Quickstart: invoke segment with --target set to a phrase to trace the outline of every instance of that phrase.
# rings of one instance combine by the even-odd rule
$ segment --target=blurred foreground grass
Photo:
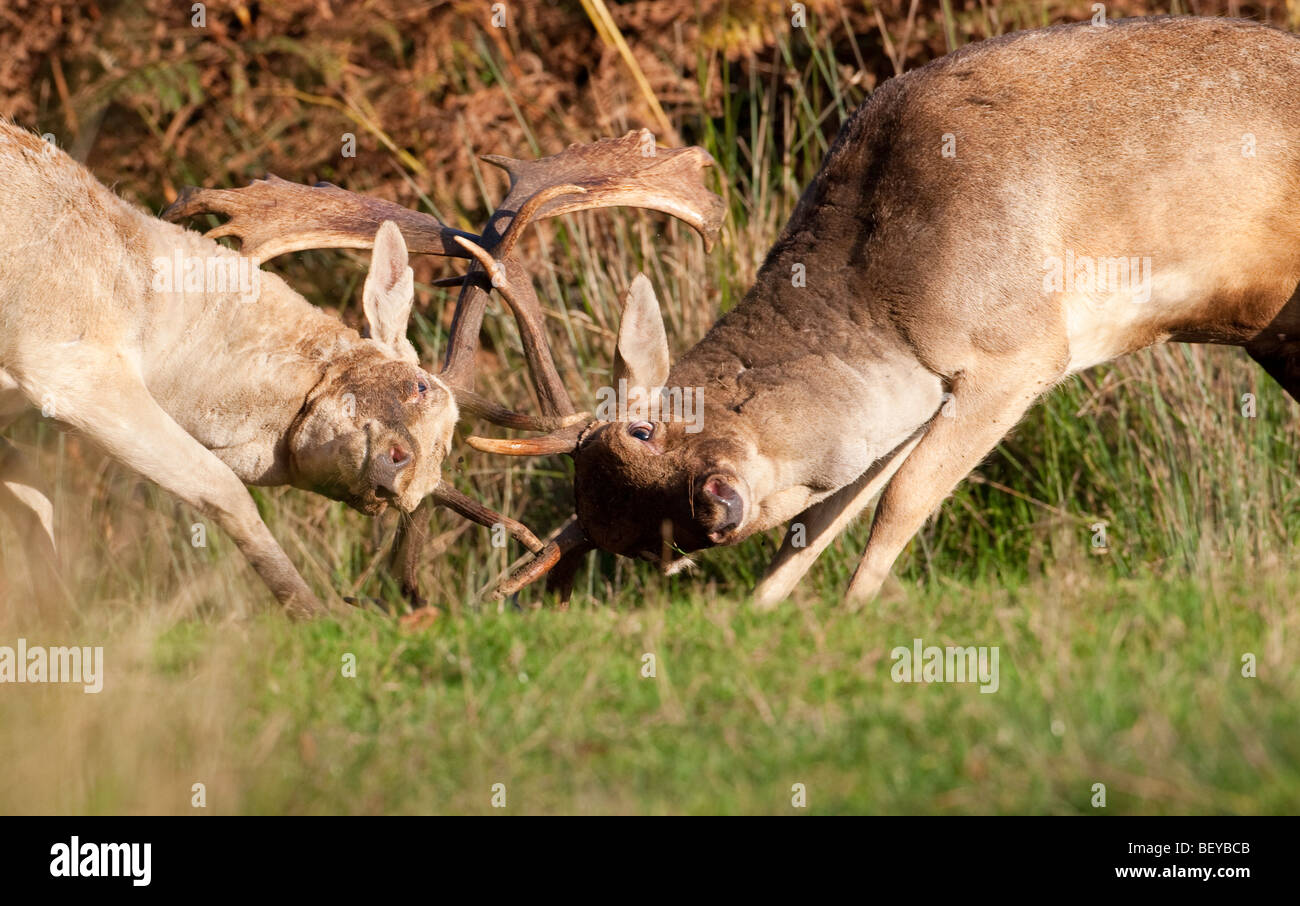
[[[805,784],[808,813],[1294,813],[1300,804],[1300,575],[1281,567],[1217,570],[1199,580],[1108,579],[1105,570],[1085,568],[1024,585],[893,594],[856,614],[813,596],[764,615],[727,596],[655,596],[638,606],[546,611],[469,612],[416,632],[368,615],[297,628],[270,614],[250,621],[182,622],[97,616],[66,641],[105,641],[106,681],[98,696],[69,687],[8,689],[0,698],[0,813],[192,813],[192,785],[203,782],[211,813],[491,813],[494,784],[505,784],[505,813],[794,813],[792,787]],[[999,690],[982,695],[976,685],[898,684],[890,680],[891,650],[916,638],[933,645],[998,645]],[[1240,675],[1246,652],[1257,657],[1257,678]],[[1106,784],[1107,808],[1092,808],[1095,783]],[[342,675],[348,654],[355,655],[356,678]]]

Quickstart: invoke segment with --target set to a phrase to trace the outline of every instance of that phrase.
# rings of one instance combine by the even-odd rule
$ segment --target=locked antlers
[[[308,187],[271,176],[241,189],[186,188],[161,217],[173,222],[204,213],[226,214],[230,219],[206,233],[210,237],[237,236],[243,252],[265,261],[291,251],[322,248],[371,248],[380,225],[387,219],[397,223],[411,253],[473,259],[470,273],[443,282],[463,286],[454,311],[451,337],[442,376],[470,412],[509,427],[552,431],[564,423],[544,422],[550,427],[533,427],[526,418],[473,396],[475,355],[490,288],[499,288],[518,321],[525,353],[545,416],[573,414],[573,406],[556,372],[545,337],[541,306],[513,249],[529,223],[585,209],[620,206],[642,207],[674,215],[699,232],[708,248],[716,236],[724,212],[723,200],[704,186],[701,172],[714,161],[702,148],[658,149],[647,129],[618,138],[573,145],[554,155],[529,162],[489,155],[482,159],[508,170],[511,188],[480,236],[446,226],[434,216],[323,183]]]
[[[639,207],[670,214],[697,230],[709,249],[719,230],[725,207],[721,198],[706,188],[701,174],[714,160],[702,148],[660,149],[647,129],[618,138],[573,145],[554,155],[529,162],[490,155],[482,159],[508,171],[511,188],[479,236],[449,227],[433,216],[322,183],[309,187],[272,176],[239,190],[187,188],[161,216],[173,222],[203,213],[226,214],[230,219],[207,233],[209,237],[238,236],[244,253],[264,261],[292,251],[320,248],[371,248],[380,224],[389,219],[397,224],[412,253],[471,259],[468,273],[439,283],[460,286],[442,376],[463,410],[502,426],[537,431],[577,431],[588,419],[577,413],[558,373],[545,335],[544,315],[530,279],[514,250],[529,223],[586,209],[621,206]],[[499,290],[517,321],[525,355],[542,411],[541,417],[517,414],[474,393],[474,365],[480,331],[491,287]],[[520,525],[457,495],[436,501],[482,524],[501,523],[527,531]],[[575,552],[576,524],[572,522],[540,555],[550,559]],[[511,531],[535,552],[541,545],[533,536]],[[408,559],[420,545],[401,544]],[[409,578],[414,572],[409,561],[402,572]]]

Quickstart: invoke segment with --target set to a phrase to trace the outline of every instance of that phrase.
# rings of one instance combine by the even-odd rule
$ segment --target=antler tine
[[[471,435],[465,439],[470,447],[481,452],[518,457],[560,454],[572,455],[576,453],[584,424],[572,424],[539,436],[524,438],[491,438]]]
[[[568,194],[585,194],[587,190],[580,186],[569,184],[561,184],[544,189],[529,199],[512,219],[510,224],[495,250],[496,256],[503,259],[509,256],[526,226],[533,220],[544,205],[554,199]]]
[[[482,418],[496,425],[521,430],[544,432],[551,432],[583,425],[590,421],[591,413],[582,412],[564,416],[532,416],[516,412],[476,393],[459,388],[454,388],[453,392],[461,412]]]
[[[502,598],[512,595],[546,575],[564,563],[566,574],[576,558],[595,548],[576,519],[571,519],[565,524],[556,537],[519,568],[498,584],[494,592],[495,597]],[[567,604],[567,593],[563,599]]]
[[[515,317],[520,331],[521,340],[543,412],[556,415],[568,415],[574,412],[572,401],[555,366],[545,334],[545,327],[540,304],[532,288],[531,281],[518,261],[512,254],[503,260],[495,259],[483,248],[469,239],[458,236],[457,240],[491,276],[492,285],[502,294]]]
[[[522,543],[535,554],[540,554],[544,549],[543,543],[524,525],[499,513],[445,484],[440,484],[430,495],[435,502],[480,525],[491,527],[498,525],[503,525],[509,535]]]
[[[348,191],[325,181],[309,187],[270,175],[241,189],[210,189],[187,187],[160,217],[173,222],[205,213],[226,214],[230,219],[205,233],[210,238],[233,236],[240,239],[243,253],[266,261],[288,252],[322,248],[372,248],[379,226],[387,219],[396,222],[411,253],[458,257],[469,257],[454,240],[463,237],[478,239],[474,234],[450,228],[431,215],[411,210],[394,203]]]

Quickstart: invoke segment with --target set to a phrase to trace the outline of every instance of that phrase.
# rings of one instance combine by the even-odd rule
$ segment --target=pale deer
[[[671,367],[657,302],[643,278],[630,290],[617,343],[615,377],[646,388],[704,388],[705,419],[698,434],[673,421],[598,421],[525,440],[470,439],[478,449],[519,455],[566,452],[575,458],[576,517],[543,552],[499,586],[507,594],[548,572],[563,590],[582,554],[595,547],[676,567],[680,552],[739,542],[788,522],[792,524],[755,594],[763,606],[783,600],[834,537],[880,492],[869,540],[846,594],[859,599],[874,596],[907,542],[962,478],[985,457],[1040,396],[1069,375],[1157,343],[1173,341],[1240,345],[1295,398],[1300,384],[1300,37],[1228,18],[1159,18],[1061,26],[1007,35],[964,48],[881,85],[845,124],[744,299]]]
[[[244,485],[291,485],[317,492],[374,515],[391,505],[406,515],[431,500],[485,525],[500,525],[532,551],[543,547],[533,533],[440,482],[440,469],[461,410],[509,426],[548,430],[572,420],[520,416],[473,394],[473,357],[486,301],[487,277],[476,267],[465,277],[443,371],[423,369],[405,333],[415,293],[407,243],[413,252],[482,259],[505,270],[519,267],[512,246],[530,220],[595,206],[643,203],[683,217],[707,237],[716,232],[719,215],[698,180],[708,155],[666,151],[631,165],[624,158],[647,145],[642,136],[572,148],[539,162],[493,159],[512,171],[512,189],[482,236],[448,228],[435,218],[325,184],[305,188],[273,177],[242,190],[188,190],[166,214],[175,219],[210,210],[236,215],[205,237],[154,217],[120,199],[52,144],[0,120],[0,427],[31,406],[81,432],[112,455],[212,519],[227,532],[291,616],[313,616],[323,608],[263,523]],[[313,306],[257,263],[291,250],[342,247],[375,249],[363,293],[367,338]],[[0,506],[18,522],[33,567],[57,585],[51,503],[34,471],[9,443],[0,442]],[[535,296],[510,296],[533,369],[554,374],[548,351],[536,339],[542,313]],[[242,237],[241,254],[215,242],[222,234]],[[543,394],[546,409],[573,413],[566,396],[556,403]],[[252,278],[236,286],[236,273]]]

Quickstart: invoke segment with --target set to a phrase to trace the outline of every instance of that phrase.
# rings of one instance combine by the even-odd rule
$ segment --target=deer
[[[1300,399],[1300,61],[1300,37],[1231,18],[1162,17],[1058,26],[1016,33],[973,44],[882,84],[845,122],[743,299],[673,364],[658,303],[649,282],[639,276],[628,289],[615,349],[614,380],[655,393],[702,387],[704,415],[698,432],[674,418],[604,418],[523,438],[468,437],[475,450],[507,455],[568,455],[574,461],[574,515],[550,542],[500,582],[496,593],[508,596],[546,575],[567,603],[574,571],[592,548],[650,561],[668,573],[682,568],[690,553],[740,542],[787,524],[784,539],[751,595],[755,607],[769,608],[788,598],[820,554],[878,496],[868,540],[843,598],[854,608],[876,596],[911,538],[964,477],[989,454],[1036,400],[1070,375],[1162,342],[1239,345],[1295,399]]]
[[[393,508],[409,520],[425,506],[443,506],[482,525],[500,527],[531,551],[544,547],[527,527],[482,505],[442,481],[441,468],[461,416],[481,416],[495,424],[537,431],[554,430],[574,421],[568,398],[543,401],[558,417],[523,416],[480,396],[473,391],[473,360],[493,274],[479,269],[478,261],[513,272],[521,266],[512,250],[528,222],[590,207],[638,203],[682,217],[709,238],[721,219],[698,175],[712,160],[688,148],[641,156],[648,134],[575,146],[537,162],[490,158],[512,172],[512,188],[481,235],[450,228],[434,217],[324,183],[308,187],[271,176],[240,190],[187,188],[159,219],[120,198],[50,142],[0,119],[0,427],[33,407],[85,436],[113,457],[215,522],[235,544],[291,618],[312,618],[327,611],[262,521],[246,486],[287,485],[321,494],[372,516]],[[372,249],[371,265],[363,287],[364,330],[360,333],[315,306],[259,265],[283,253],[311,248]],[[425,369],[406,334],[414,297],[412,253],[468,259],[443,369]],[[20,526],[28,560],[51,586],[60,586],[51,502],[38,473],[10,442],[0,440],[0,507]],[[532,367],[547,375],[555,366],[538,340],[542,312],[535,294],[510,296]],[[232,216],[204,235],[172,223],[207,210]],[[215,241],[225,235],[241,240],[238,252]]]

